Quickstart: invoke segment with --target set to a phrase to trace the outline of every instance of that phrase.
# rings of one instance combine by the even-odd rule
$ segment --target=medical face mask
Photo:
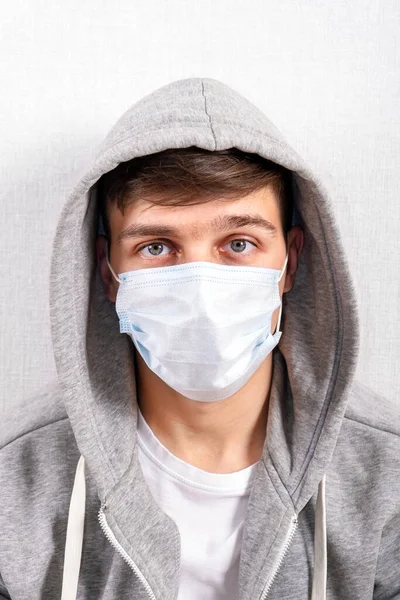
[[[237,392],[248,380],[279,342],[281,336],[280,325],[282,308],[278,284],[286,268],[288,254],[281,272],[277,269],[242,266],[229,266],[205,262],[194,262],[158,268],[145,268],[122,273],[117,276],[109,263],[107,250],[107,261],[111,272],[119,284],[116,302],[116,309],[120,322],[120,332],[128,334],[148,367],[169,386],[184,396],[193,400],[208,402],[222,400]],[[270,332],[273,312],[280,306],[278,322],[275,333]]]

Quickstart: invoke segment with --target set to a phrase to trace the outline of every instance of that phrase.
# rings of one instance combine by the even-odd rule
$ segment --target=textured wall
[[[55,374],[48,319],[48,280],[51,242],[59,212],[67,193],[87,167],[98,144],[121,113],[143,95],[177,78],[196,76],[218,77],[259,105],[323,179],[334,197],[337,216],[361,301],[362,344],[358,376],[399,403],[400,313],[400,274],[399,270],[400,176],[400,76],[399,51],[400,3],[396,0],[379,1],[281,0],[164,1],[160,0],[106,2],[69,0],[66,4],[40,0],[18,1],[0,7],[0,73],[3,91],[0,95],[1,145],[0,264],[1,274],[0,321],[1,331],[0,410],[12,410],[20,398],[35,391]]]

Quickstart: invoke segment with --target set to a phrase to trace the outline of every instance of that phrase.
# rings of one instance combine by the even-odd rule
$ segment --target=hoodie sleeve
[[[376,573],[375,580],[373,600],[400,600],[400,512],[399,512],[387,522],[383,530],[382,535]]]

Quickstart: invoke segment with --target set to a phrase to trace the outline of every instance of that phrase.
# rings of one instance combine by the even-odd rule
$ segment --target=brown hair
[[[115,203],[123,215],[125,208],[137,198],[145,199],[153,204],[174,206],[199,204],[218,199],[233,199],[239,195],[243,196],[270,184],[276,192],[280,209],[283,229],[285,236],[292,224],[293,201],[291,171],[256,154],[244,152],[236,148],[215,151],[211,151],[192,146],[187,148],[168,149],[148,155],[137,157],[121,163],[111,171],[104,174],[98,181],[98,193],[99,209],[106,235],[111,240],[108,216],[109,203]]]

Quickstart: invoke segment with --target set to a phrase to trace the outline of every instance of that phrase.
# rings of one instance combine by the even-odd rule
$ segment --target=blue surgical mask
[[[166,267],[138,269],[116,275],[107,259],[109,267],[116,280],[120,283],[116,301],[116,309],[120,322],[120,331],[129,335],[148,367],[169,386],[189,399],[207,402],[222,400],[234,394],[245,384],[279,342],[281,335],[280,326],[282,307],[278,284],[286,268],[288,256],[281,271],[269,268],[242,266],[230,266],[205,262],[193,262]],[[271,333],[271,323],[273,312],[280,307],[276,331]]]

